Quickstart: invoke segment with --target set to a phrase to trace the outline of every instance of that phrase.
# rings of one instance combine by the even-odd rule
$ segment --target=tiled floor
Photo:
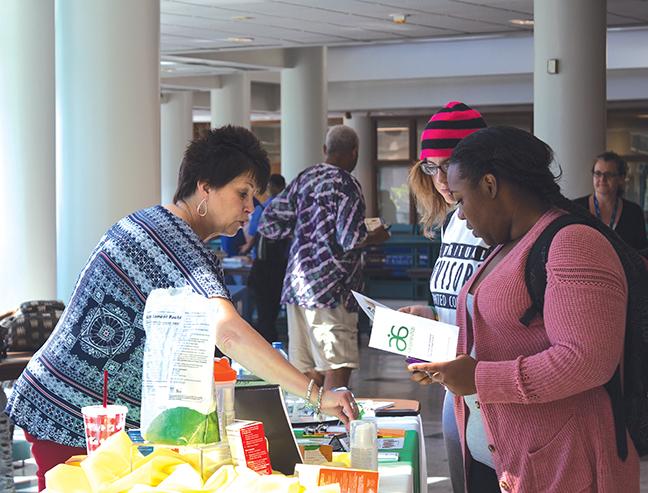
[[[372,349],[367,347],[368,338],[365,334],[361,338],[361,368],[352,375],[351,385],[356,395],[370,397],[415,399],[421,402],[421,413],[424,427],[428,477],[428,493],[448,493],[452,492],[448,475],[446,454],[441,433],[441,410],[444,392],[440,386],[421,386],[409,381],[403,357]],[[15,470],[17,490],[21,493],[36,491],[34,480],[35,466],[29,460],[25,466]],[[648,456],[641,463],[641,492],[648,492]],[[394,307],[402,306],[403,302],[383,300],[386,305]]]

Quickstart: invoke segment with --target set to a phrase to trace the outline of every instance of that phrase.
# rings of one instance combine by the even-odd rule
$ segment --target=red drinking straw
[[[103,373],[104,378],[103,383],[103,407],[105,408],[107,407],[108,389],[108,374],[107,370],[104,370],[104,375]]]

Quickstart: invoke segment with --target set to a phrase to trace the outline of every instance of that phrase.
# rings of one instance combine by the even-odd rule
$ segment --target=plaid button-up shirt
[[[361,289],[361,251],[356,247],[367,238],[367,231],[364,223],[365,205],[360,185],[356,178],[341,168],[322,162],[303,171],[266,207],[257,230],[265,237],[272,239],[292,238],[287,269],[282,294],[282,303],[294,304],[306,308],[333,308],[342,303],[348,310],[357,311],[357,306],[349,291]]]

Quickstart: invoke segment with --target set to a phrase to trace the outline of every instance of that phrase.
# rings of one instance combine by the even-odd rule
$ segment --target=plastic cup
[[[97,449],[106,439],[114,434],[124,430],[127,411],[127,407],[120,405],[108,405],[104,407],[100,405],[86,406],[81,409],[83,415],[87,448],[88,455]]]

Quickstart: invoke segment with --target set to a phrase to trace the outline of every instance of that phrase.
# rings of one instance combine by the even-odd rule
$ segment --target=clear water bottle
[[[353,420],[350,425],[350,445],[351,467],[355,469],[374,470],[378,470],[377,426],[375,421],[371,420]]]
[[[216,406],[220,435],[222,441],[227,441],[227,433],[226,429],[228,425],[233,423],[235,418],[235,386],[237,379],[237,372],[231,367],[227,358],[214,358],[214,365],[213,373],[214,381],[214,397],[216,402]]]
[[[279,341],[274,341],[276,342],[272,342],[272,347],[278,352],[287,360],[289,359],[284,347],[283,342]]]

